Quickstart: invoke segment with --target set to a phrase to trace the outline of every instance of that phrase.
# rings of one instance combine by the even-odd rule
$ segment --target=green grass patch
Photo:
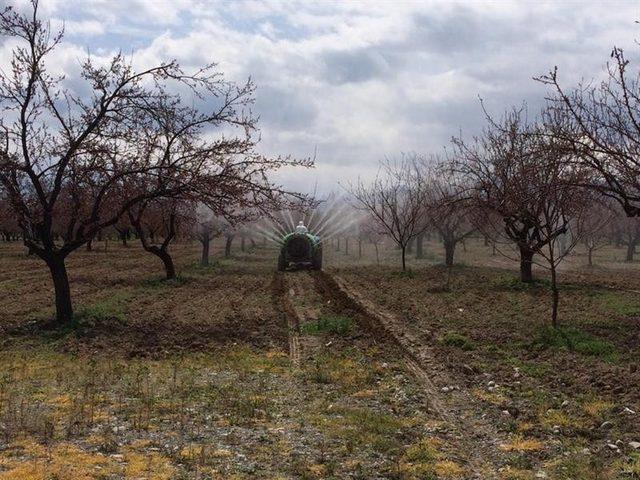
[[[543,378],[552,371],[552,367],[549,363],[545,362],[526,362],[514,357],[510,357],[508,361],[512,365],[517,368],[523,373],[531,377],[538,378]]]
[[[602,308],[617,315],[626,316],[635,316],[640,315],[640,300],[637,295],[632,295],[625,292],[607,291],[602,291],[597,294],[595,298]]]
[[[353,325],[352,319],[346,316],[338,315],[322,315],[314,322],[309,322],[301,325],[300,329],[302,333],[310,335],[320,335],[324,334],[345,335],[352,331]]]
[[[623,478],[629,478],[631,479],[636,478],[640,478],[640,452],[632,452],[627,460],[621,464],[620,472],[626,476]]]
[[[108,298],[90,305],[86,305],[79,308],[74,317],[75,321],[79,323],[94,322],[102,322],[110,320],[115,320],[125,323],[128,304],[131,297],[130,292],[121,292],[113,295]]]
[[[388,454],[398,452],[402,445],[399,440],[403,427],[402,421],[396,417],[385,413],[375,411],[367,408],[339,407],[334,412],[338,417],[329,418],[323,427],[328,429],[330,433],[342,438],[346,441],[346,448],[349,453],[356,451],[365,445],[382,454]]]
[[[345,357],[338,355],[331,355],[323,353],[314,358],[312,363],[308,361],[301,373],[304,379],[313,383],[331,385],[338,388],[342,391],[352,393],[371,386],[375,384],[376,378],[375,372],[369,363],[363,358],[355,358],[354,354]]]
[[[534,342],[534,345],[539,345],[545,348],[566,349],[587,356],[597,357],[609,361],[616,361],[618,354],[613,344],[603,339],[595,337],[585,332],[572,328],[560,327],[562,328],[544,327],[539,332]]]
[[[476,347],[474,342],[466,336],[456,332],[447,332],[442,339],[442,344],[449,346],[459,348],[466,351],[474,350]]]

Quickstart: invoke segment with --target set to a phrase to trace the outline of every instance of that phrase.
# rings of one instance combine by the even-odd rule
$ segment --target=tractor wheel
[[[286,264],[285,259],[283,254],[281,253],[278,257],[278,261],[277,270],[280,271],[285,271],[286,267]]]

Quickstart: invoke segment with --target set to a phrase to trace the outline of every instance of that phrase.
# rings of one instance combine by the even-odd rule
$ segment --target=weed
[[[98,322],[104,322],[110,320],[116,320],[123,323],[126,321],[126,314],[129,301],[131,297],[128,292],[121,292],[113,295],[107,299],[85,306],[81,307],[75,316],[75,320],[78,324]]]
[[[441,461],[442,456],[438,449],[439,443],[436,439],[430,438],[423,438],[408,447],[404,453],[400,461],[400,466],[401,478],[422,479],[430,480],[440,478],[451,478],[446,473],[452,471],[452,466],[447,462]]]
[[[531,377],[536,378],[541,378],[545,377],[548,373],[552,371],[552,368],[550,364],[546,362],[538,362],[538,363],[522,361],[520,359],[513,357],[509,357],[508,362],[515,367],[516,367],[523,373]]]
[[[305,368],[303,374],[307,379],[319,384],[332,384],[349,393],[354,393],[372,385],[375,382],[374,371],[366,366],[362,363],[351,358],[338,357],[327,355],[320,355],[315,358],[311,364]]]
[[[604,309],[621,316],[634,316],[640,314],[640,303],[636,295],[630,295],[624,292],[606,291],[602,291],[597,294],[596,299]]]
[[[343,407],[335,410],[338,417],[331,418],[333,429],[337,435],[345,439],[347,443],[347,449],[352,451],[360,445],[367,445],[377,452],[389,454],[394,453],[400,448],[400,443],[397,437],[402,430],[403,425],[400,419],[388,414],[379,412],[366,408]]]
[[[455,332],[447,332],[442,339],[442,343],[448,346],[456,347],[466,351],[474,350],[476,348],[474,342],[467,337],[459,333]]]
[[[586,356],[590,356],[602,358],[608,361],[616,361],[618,354],[614,345],[607,341],[593,336],[585,332],[572,328],[560,327],[562,328],[544,327],[539,332],[533,343],[535,345],[539,345],[545,348],[562,349],[566,349]]]
[[[604,415],[609,412],[614,408],[614,404],[611,402],[598,399],[594,399],[585,402],[582,406],[582,408],[587,415],[593,418],[598,419],[602,419]]]
[[[432,462],[440,458],[440,454],[437,449],[437,443],[435,440],[428,438],[424,438],[409,447],[406,451],[403,458],[409,462],[419,462],[423,463]]]
[[[504,451],[511,452],[519,452],[538,451],[543,448],[543,444],[539,440],[535,439],[527,439],[522,437],[516,436],[506,443],[500,445],[499,448]]]
[[[466,471],[456,463],[450,460],[445,460],[443,461],[436,462],[434,469],[436,474],[437,474],[437,478],[449,479],[452,478],[464,478]]]
[[[222,269],[225,265],[221,260],[211,260],[208,265],[203,265],[199,263],[192,264],[185,267],[183,271],[188,272],[200,273],[204,273],[208,272],[215,271]]]
[[[353,323],[352,319],[346,316],[336,315],[322,315],[314,322],[304,323],[301,327],[301,332],[305,334],[312,335],[330,334],[337,335],[346,335],[353,329]]]
[[[627,477],[633,479],[640,478],[640,453],[632,453],[626,461],[622,464],[620,469],[623,474]]]

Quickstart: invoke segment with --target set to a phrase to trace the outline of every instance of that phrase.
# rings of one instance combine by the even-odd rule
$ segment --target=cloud
[[[175,57],[188,69],[215,61],[228,78],[240,82],[251,76],[257,84],[255,111],[260,117],[263,153],[308,156],[318,151],[316,171],[299,180],[292,174],[283,175],[286,180],[302,186],[317,178],[326,188],[337,180],[375,172],[378,159],[403,151],[436,152],[461,130],[467,134],[477,133],[485,121],[477,99],[481,95],[490,111],[496,114],[526,99],[533,111],[544,102],[545,87],[531,79],[558,65],[562,81],[569,87],[584,78],[599,77],[614,43],[634,53],[640,9],[632,3],[617,2],[614,9],[605,1],[537,3],[510,1],[488,3],[436,1],[391,3],[382,1],[321,2],[270,0],[215,1],[195,0],[92,0],[80,1],[42,0],[43,11],[58,22],[66,21],[67,41],[56,57],[56,70],[73,72],[80,54],[88,49],[103,58],[120,50],[132,53],[136,65],[147,66]],[[0,44],[4,53],[8,44]]]
[[[323,75],[332,83],[336,84],[364,82],[368,80],[385,76],[389,73],[389,64],[382,54],[374,49],[358,49],[356,50],[339,50],[329,51],[323,54],[322,59],[324,63],[324,70]]]

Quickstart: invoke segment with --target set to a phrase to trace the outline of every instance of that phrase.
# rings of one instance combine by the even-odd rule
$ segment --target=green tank
[[[322,245],[320,237],[307,233],[298,233],[294,232],[284,236],[278,259],[278,270],[283,271],[289,269],[305,269],[322,270]]]

